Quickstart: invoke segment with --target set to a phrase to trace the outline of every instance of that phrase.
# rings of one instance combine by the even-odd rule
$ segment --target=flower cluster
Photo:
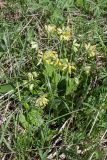
[[[37,98],[36,103],[36,105],[40,107],[45,107],[48,103],[49,101],[46,97],[48,96],[45,94]]]
[[[87,75],[89,74],[91,70],[91,66],[88,65],[84,67],[84,70]]]
[[[60,66],[61,70],[70,74],[71,74],[71,73],[76,71],[76,68],[74,64],[69,63],[67,58],[65,59],[61,59],[60,62],[61,60],[61,65]]]
[[[45,29],[48,33],[52,33],[56,32],[56,26],[54,25],[45,25]]]
[[[87,44],[85,44],[85,48],[88,54],[88,57],[91,58],[95,57],[96,55],[96,51],[97,53],[96,49],[96,45],[92,45],[89,43]]]
[[[23,84],[26,88],[27,86],[32,93],[34,86],[33,80],[34,81],[38,76],[38,75],[36,71],[31,73],[30,71],[27,75],[27,80],[23,80]]]
[[[43,55],[43,61],[47,63],[48,64],[54,64],[55,62],[58,58],[57,52],[49,50],[50,51],[46,51]]]
[[[77,52],[79,47],[80,47],[80,44],[78,44],[76,39],[74,39],[73,42],[72,48],[75,53]]]
[[[61,42],[62,41],[70,41],[71,39],[71,30],[69,26],[60,28],[58,28],[54,25],[45,25],[45,29],[49,35],[51,32],[51,34],[55,34],[53,33],[57,34]]]
[[[61,41],[69,41],[71,38],[71,31],[70,27],[66,26],[68,27],[63,27],[62,29],[60,28],[57,29],[57,32]]]
[[[38,43],[34,41],[32,41],[31,44],[31,48],[34,49],[38,50]]]
[[[47,51],[44,53],[38,55],[39,59],[39,65],[41,61],[42,63],[42,61],[47,64],[52,65],[61,71],[66,72],[70,74],[71,74],[71,73],[76,71],[76,68],[74,64],[69,63],[67,58],[63,59],[59,59],[57,52],[51,50]]]

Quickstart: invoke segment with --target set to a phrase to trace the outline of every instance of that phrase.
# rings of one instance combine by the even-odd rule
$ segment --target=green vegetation
[[[0,159],[5,160],[7,159],[12,160],[64,160],[102,160],[107,159],[106,139],[107,133],[107,0],[34,0],[9,0],[0,2],[0,75]]]

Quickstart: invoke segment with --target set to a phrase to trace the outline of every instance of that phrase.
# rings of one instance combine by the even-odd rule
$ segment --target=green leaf
[[[40,111],[36,110],[37,109],[32,109],[29,113],[29,122],[32,126],[33,125],[38,128],[39,127],[43,124],[43,121]]]
[[[78,7],[83,7],[84,3],[84,0],[76,0],[76,3]]]
[[[73,78],[71,79],[72,78],[68,78],[66,85],[66,95],[73,93],[75,90],[77,85],[76,84]]]
[[[29,104],[25,102],[24,105],[24,106],[27,111],[30,107]]]
[[[63,22],[64,18],[62,13],[62,9],[61,11],[58,7],[58,10],[57,8],[51,11],[52,13],[51,17],[50,18],[51,22],[57,24],[57,23],[61,24]]]
[[[0,85],[0,93],[6,93],[12,90],[14,90],[14,89],[10,84],[6,84],[4,85]]]
[[[58,84],[57,87],[59,97],[60,96],[64,96],[66,92],[66,79],[62,79]]]
[[[46,64],[45,66],[46,70],[44,71],[44,75],[48,75],[46,76],[51,77],[53,76],[54,69],[55,70],[53,66]]]
[[[55,72],[53,76],[52,82],[56,84],[56,86],[59,82],[61,78],[61,75]]]
[[[21,112],[19,116],[19,121],[26,130],[29,126],[29,124],[26,119],[23,113]]]

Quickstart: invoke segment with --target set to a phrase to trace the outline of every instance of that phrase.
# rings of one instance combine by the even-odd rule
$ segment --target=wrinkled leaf
[[[53,76],[52,82],[56,84],[56,86],[59,82],[61,78],[61,75],[55,72]]]
[[[0,93],[6,93],[12,90],[14,90],[14,89],[10,84],[6,84],[4,85],[0,85]]]
[[[44,74],[50,77],[54,76],[53,75],[54,70],[55,70],[53,66],[47,64],[46,66],[45,64],[46,71],[45,69]]]
[[[32,109],[29,113],[29,121],[31,125],[33,125],[38,128],[39,127],[43,124],[43,120],[41,114],[38,110],[34,109]]]
[[[23,113],[21,112],[19,116],[19,121],[24,128],[27,129],[29,126],[29,124],[26,119]]]
[[[75,79],[68,78],[66,86],[66,95],[73,93],[75,90],[77,85],[76,84],[74,80]]]

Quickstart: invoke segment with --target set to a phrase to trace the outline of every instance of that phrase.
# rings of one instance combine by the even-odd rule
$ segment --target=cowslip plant
[[[43,49],[37,48],[36,43],[31,43],[31,48],[32,52],[36,52],[37,56],[35,62],[37,72],[40,68],[39,74],[34,72],[28,72],[27,77],[25,81],[28,85],[26,83],[26,89],[30,90],[27,93],[30,100],[29,101],[30,107],[25,107],[24,112],[20,112],[19,118],[21,125],[26,129],[31,127],[34,131],[38,132],[38,131],[44,124],[45,120],[49,118],[47,113],[49,113],[51,118],[62,115],[75,108],[79,109],[88,98],[91,91],[91,84],[94,79],[93,73],[96,69],[96,65],[93,65],[95,59],[97,55],[96,45],[92,45],[90,42],[84,43],[81,42],[77,39],[72,37],[72,30],[69,26],[63,27],[58,27],[54,25],[45,25],[46,37],[48,48]],[[90,114],[93,110],[92,108],[90,109],[87,108],[86,113],[85,111],[79,114],[79,120],[82,116],[82,113],[84,113],[83,122],[85,118],[88,122]],[[80,127],[81,124],[76,117],[75,127],[80,129],[80,135],[84,136],[82,132],[85,127]],[[53,42],[54,40],[58,42],[58,47],[53,48]],[[87,126],[86,130],[90,130],[89,134],[93,128],[91,129]],[[65,120],[67,118],[62,118],[61,123]],[[85,139],[82,136],[81,141]],[[77,136],[77,140],[79,139]]]
[[[92,58],[96,56],[97,50],[96,49],[96,45],[92,45],[89,43],[87,44],[85,44],[85,48],[88,55],[88,58]]]
[[[33,89],[37,84],[37,79],[36,79],[38,76],[37,72],[31,72],[33,73],[30,72],[28,73],[27,74],[27,79],[25,80],[23,80],[23,84],[26,88],[27,86],[32,93]]]
[[[44,106],[48,105],[49,100],[46,98],[48,96],[45,94],[37,98],[36,103],[37,106],[40,107],[46,107]]]
[[[60,28],[54,25],[45,25],[45,30],[47,31],[48,35],[54,35],[58,37],[60,41],[70,41],[71,39],[71,28],[68,26],[64,27],[66,26],[64,26]]]
[[[68,59],[66,58],[60,58],[58,57],[58,53],[54,51],[50,50],[45,52],[41,55],[43,56],[37,56],[41,58],[39,61],[41,61],[42,65],[44,65],[45,68],[44,68],[43,72],[45,77],[49,77],[51,83],[53,83],[56,87],[57,90],[57,85],[61,83],[61,81],[65,80],[66,81],[65,86],[66,84],[66,94],[69,94],[73,92],[79,83],[79,81],[78,76],[75,75],[77,70],[76,66],[72,63],[68,62]],[[73,75],[73,78],[70,78],[71,75]],[[65,87],[64,85],[63,87]]]

